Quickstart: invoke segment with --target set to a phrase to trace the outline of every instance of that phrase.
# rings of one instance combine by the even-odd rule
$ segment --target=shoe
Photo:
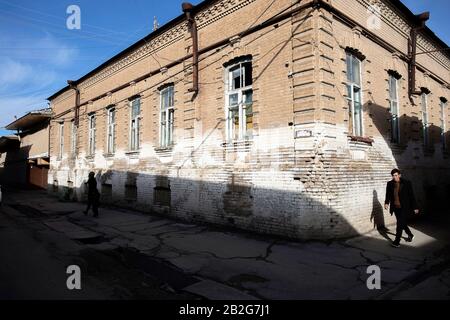
[[[412,236],[408,236],[408,239],[407,237],[406,242],[412,242],[413,238],[414,240],[414,235],[410,235]]]
[[[391,243],[391,246],[396,248],[400,247],[400,244],[399,243],[394,241],[394,242]]]
[[[87,211],[83,211],[83,213],[85,216],[89,213]]]
[[[97,215],[93,215],[94,218],[99,218],[99,217],[98,213]]]

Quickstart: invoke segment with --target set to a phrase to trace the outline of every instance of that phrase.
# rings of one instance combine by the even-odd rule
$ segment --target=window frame
[[[447,144],[445,132],[446,126],[446,117],[445,108],[446,110],[448,101],[445,101],[441,99],[440,101],[440,105],[441,123],[441,141],[443,150],[446,151],[447,149]]]
[[[225,100],[226,140],[229,142],[245,141],[252,140],[254,135],[253,128],[250,131],[247,127],[247,118],[249,115],[247,111],[249,105],[252,110],[250,115],[252,118],[252,125],[254,113],[253,108],[253,95],[254,91],[253,86],[253,62],[251,57],[247,57],[230,65],[225,68]],[[240,76],[241,80],[240,88],[236,89],[232,89],[233,83],[233,71],[238,65],[241,72]],[[252,84],[244,86],[246,78],[245,64],[250,64],[251,76],[252,74],[251,83]],[[237,112],[239,127],[236,137],[236,130],[234,122],[233,112]],[[233,95],[237,95],[237,104],[232,106],[230,102]],[[246,102],[247,94],[250,91],[252,98],[250,102]]]
[[[71,121],[71,152],[73,156],[75,156],[77,152],[77,143],[78,125],[75,124],[75,119]]]
[[[93,113],[88,115],[88,156],[93,156],[95,155],[96,135],[96,115],[97,114]]]
[[[107,119],[106,146],[107,151],[106,149],[107,154],[114,154],[116,150],[116,107],[114,106],[109,106],[106,111],[107,115]],[[113,118],[113,121],[111,121],[111,118]],[[114,115],[113,117],[111,116]]]
[[[363,61],[354,54],[350,52],[346,51],[346,70],[347,74],[346,81],[346,89],[347,95],[346,99],[349,105],[349,113],[352,127],[351,134],[355,136],[364,137],[364,124],[363,101],[362,76]],[[358,133],[355,127],[356,122],[355,111],[355,88],[358,89],[359,95],[360,113],[359,118],[360,120]],[[359,65],[359,83],[355,82],[354,79],[350,79],[349,70],[349,58],[351,58],[352,64],[351,62],[352,74],[354,74],[353,69],[355,59]]]
[[[429,147],[429,137],[428,116],[428,93],[422,91],[421,96],[421,108],[422,126],[422,130],[424,147]]]
[[[159,144],[161,148],[168,148],[174,144],[174,126],[175,118],[174,120],[175,106],[175,88],[173,84],[171,84],[164,87],[159,90],[160,98],[159,123]],[[168,105],[164,107],[164,94],[169,93],[168,100]],[[173,94],[170,97],[170,92]]]
[[[398,83],[399,79],[395,76],[393,74],[389,74],[389,79],[388,83],[389,89],[389,105],[391,116],[391,143],[400,143],[400,106],[398,96],[398,87],[399,89]],[[394,98],[391,91],[392,85],[392,81],[396,82],[395,83],[395,96]],[[393,105],[395,104],[396,108],[395,113],[393,112],[394,110]]]
[[[142,97],[138,96],[129,101],[130,113],[130,118],[129,141],[129,150],[133,152],[134,151],[139,151],[140,149],[140,129],[141,111],[141,107],[142,103],[141,98]],[[133,105],[135,101],[139,101],[139,111],[133,118],[133,109],[134,105]]]
[[[64,150],[64,122],[59,122],[59,151],[58,158],[61,159],[63,158]]]

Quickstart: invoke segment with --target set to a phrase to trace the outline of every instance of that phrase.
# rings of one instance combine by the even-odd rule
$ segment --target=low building
[[[52,116],[51,108],[30,112],[6,126],[5,129],[17,131],[17,135],[6,136],[0,138],[0,184],[18,187],[35,187],[47,189],[49,162],[49,128],[50,120]]]
[[[450,53],[446,44],[425,25],[426,14],[416,16],[398,0],[314,0],[304,1],[282,0],[207,0],[194,7],[184,3],[182,14],[90,72],[49,97],[55,116],[51,125],[49,191],[71,194],[79,200],[84,198],[84,184],[90,171],[96,172],[103,201],[160,213],[190,221],[202,221],[266,233],[304,239],[346,237],[392,222],[392,217],[383,213],[384,191],[392,169],[398,166],[413,183],[422,210],[432,212],[432,205],[450,196],[449,119],[448,104],[450,77]]]

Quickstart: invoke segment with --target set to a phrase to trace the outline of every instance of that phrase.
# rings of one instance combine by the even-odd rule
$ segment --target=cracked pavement
[[[327,242],[313,241],[302,242],[253,234],[247,232],[224,230],[218,227],[192,224],[130,210],[109,207],[100,209],[100,219],[83,215],[84,204],[68,202],[63,203],[41,191],[21,192],[8,193],[8,205],[23,204],[34,209],[33,219],[41,221],[45,225],[75,241],[82,242],[86,248],[106,253],[116,250],[132,250],[139,255],[140,267],[156,261],[194,280],[178,285],[175,289],[208,299],[250,300],[255,299],[411,299],[450,299],[450,260],[448,226],[442,223],[413,225],[412,229],[416,237],[413,243],[402,242],[402,248],[392,248],[386,238],[393,234],[381,235],[376,231],[350,239]],[[374,264],[381,268],[381,290],[369,290],[366,285],[367,267]],[[168,288],[175,285],[168,279]],[[149,267],[146,271],[151,275],[153,268]],[[395,231],[395,226],[390,226],[391,233]]]

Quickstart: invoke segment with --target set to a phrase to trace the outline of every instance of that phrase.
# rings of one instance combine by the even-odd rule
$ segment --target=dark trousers
[[[93,198],[88,198],[88,204],[87,206],[86,213],[88,213],[92,205],[92,209],[94,213],[94,216],[98,216],[98,211],[99,201],[95,198],[97,197],[91,197]]]
[[[395,216],[397,221],[396,234],[395,242],[400,242],[403,231],[403,229],[410,238],[412,234],[412,233],[407,225],[407,218],[408,220],[407,212],[405,212],[400,208],[395,208],[394,211]]]

